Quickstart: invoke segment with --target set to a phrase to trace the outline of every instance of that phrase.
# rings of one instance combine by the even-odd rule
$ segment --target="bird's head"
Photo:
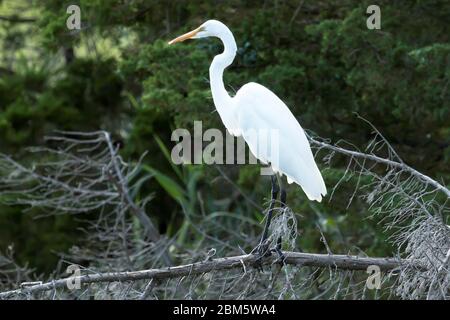
[[[178,37],[168,42],[169,45],[189,39],[195,39],[209,37],[220,37],[225,32],[229,31],[227,27],[221,22],[216,20],[208,20],[197,28]]]

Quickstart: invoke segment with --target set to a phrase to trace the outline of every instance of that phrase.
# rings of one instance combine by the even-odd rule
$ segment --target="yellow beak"
[[[201,28],[196,28],[198,29],[193,30],[178,37],[168,42],[169,45],[179,42],[185,41],[185,40],[193,38],[200,30],[201,32]]]

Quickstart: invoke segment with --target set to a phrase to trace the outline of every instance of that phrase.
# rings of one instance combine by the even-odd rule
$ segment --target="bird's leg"
[[[277,240],[277,242],[276,246],[274,250],[278,255],[278,261],[282,266],[285,264],[285,260],[286,258],[282,251],[282,238],[280,235]],[[286,207],[286,200],[287,196],[286,192],[280,180],[280,199],[281,205],[280,203],[280,208],[283,209]]]
[[[260,249],[263,249],[262,253],[263,255],[267,254],[267,246],[266,241],[268,240],[268,236],[270,224],[273,216],[273,212],[276,200],[278,196],[279,188],[277,182],[277,178],[275,174],[271,176],[271,200],[268,212],[266,219],[265,228],[264,226],[263,234],[260,241]]]
[[[256,249],[259,256],[256,262],[256,264],[260,263],[262,258],[266,256],[271,254],[270,250],[268,250],[268,246],[267,244],[269,229],[273,214],[275,203],[278,195],[279,189],[276,176],[275,174],[271,176],[271,200],[266,219],[265,225],[261,239],[257,248]]]
[[[287,195],[286,191],[283,186],[281,186],[280,199],[280,203],[281,201],[280,207],[282,208],[286,207],[286,201]]]
[[[286,265],[285,264],[286,257],[282,251],[282,238],[281,236],[277,238],[277,243],[274,249],[271,250],[275,252],[276,252],[278,256],[278,258],[276,262],[280,264],[282,266]]]

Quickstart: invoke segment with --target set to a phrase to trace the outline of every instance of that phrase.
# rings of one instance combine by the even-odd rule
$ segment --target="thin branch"
[[[302,8],[305,0],[301,0],[290,20],[289,25],[290,26],[291,26],[293,22],[294,22],[297,17],[297,16]]]
[[[15,16],[4,16],[0,15],[0,20],[9,22],[14,23],[31,23],[36,21],[36,18],[27,18]]]
[[[117,150],[113,146],[109,133],[105,131],[103,134],[109,150],[111,156],[111,160],[113,168],[118,179],[116,180],[114,179],[114,175],[110,175],[118,191],[130,207],[132,212],[136,215],[140,222],[143,226],[149,239],[155,242],[159,241],[161,237],[157,229],[151,220],[144,211],[143,209],[137,206],[131,197],[128,188],[127,181],[124,177],[120,168],[117,157]],[[163,253],[162,257],[167,265],[172,265],[173,263],[171,258],[166,249]]]
[[[313,138],[309,137],[311,143],[320,147],[324,148],[343,154],[358,158],[361,158],[369,160],[402,170],[409,173],[418,178],[425,183],[432,186],[438,190],[442,191],[450,199],[450,190],[435,180],[422,173],[411,167],[403,163],[398,162],[371,154],[367,154],[359,152],[346,149],[317,140]]]
[[[158,231],[148,216],[144,213],[142,209],[137,206],[131,198],[129,192],[126,180],[123,175],[117,160],[117,153],[113,146],[108,132],[103,132],[108,149],[110,153],[112,166],[115,174],[118,179],[114,179],[114,175],[110,176],[118,191],[130,207],[132,211],[138,218],[146,230],[148,236],[150,240],[156,242],[160,239],[160,235]]]

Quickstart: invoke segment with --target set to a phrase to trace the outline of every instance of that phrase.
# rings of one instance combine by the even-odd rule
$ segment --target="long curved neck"
[[[224,52],[214,57],[214,58],[209,69],[211,90],[215,106],[226,126],[228,121],[227,122],[228,115],[231,111],[231,98],[225,88],[223,81],[223,70],[232,63],[235,57],[237,48],[234,37],[230,30],[227,28],[219,37],[224,46]]]

